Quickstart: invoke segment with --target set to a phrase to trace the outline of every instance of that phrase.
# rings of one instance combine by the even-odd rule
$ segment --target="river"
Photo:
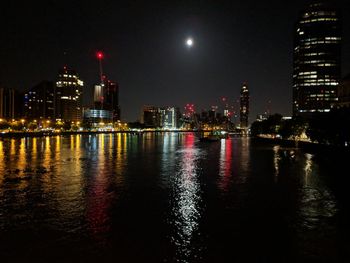
[[[0,140],[0,262],[257,262],[350,261],[350,209],[347,193],[348,159],[307,153],[298,149],[260,143],[251,138],[234,138],[208,143],[201,142],[194,133],[146,133],[142,135],[120,134],[78,135]]]

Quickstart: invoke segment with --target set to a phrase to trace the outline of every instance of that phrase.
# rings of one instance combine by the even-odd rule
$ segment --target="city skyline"
[[[138,119],[143,105],[175,105],[181,108],[187,103],[194,103],[198,112],[203,108],[207,109],[212,105],[220,105],[220,98],[224,96],[232,103],[238,100],[242,81],[249,84],[251,96],[251,119],[266,110],[271,100],[270,112],[279,112],[285,115],[292,115],[292,61],[294,26],[299,14],[309,1],[298,1],[294,3],[275,4],[273,10],[267,9],[268,3],[263,4],[246,1],[236,5],[225,1],[218,3],[210,2],[144,3],[140,2],[126,3],[122,7],[107,1],[96,7],[88,4],[81,7],[76,4],[67,5],[63,2],[51,1],[50,7],[32,5],[18,8],[14,5],[7,8],[8,14],[15,9],[20,19],[12,21],[6,13],[1,17],[5,36],[1,46],[1,63],[0,85],[22,91],[28,90],[45,79],[55,81],[57,70],[65,64],[77,71],[85,84],[83,92],[85,106],[92,100],[93,85],[98,79],[98,63],[95,57],[96,50],[103,50],[106,55],[104,66],[110,77],[120,84],[120,102],[123,120],[132,121]],[[349,19],[343,14],[343,76],[350,74],[349,60]],[[193,37],[194,45],[189,49],[185,42],[188,37]],[[344,1],[336,1],[345,14],[347,9]],[[83,17],[78,21],[73,15],[75,11]],[[273,54],[268,53],[273,49]]]

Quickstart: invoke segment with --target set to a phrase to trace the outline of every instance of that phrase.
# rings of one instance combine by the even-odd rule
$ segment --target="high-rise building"
[[[100,83],[94,86],[94,110],[109,111],[111,117],[111,122],[116,122],[120,120],[119,93],[119,87],[117,82],[109,80],[103,73],[102,62],[104,58],[104,54],[101,50],[96,53],[96,57],[99,62],[99,75]]]
[[[156,128],[171,129],[175,129],[179,128],[180,117],[181,115],[180,111],[178,107],[162,107],[148,106],[144,106],[143,109],[141,121],[147,128]]]
[[[47,81],[43,81],[25,93],[24,98],[24,116],[28,119],[54,119],[54,93],[55,87],[53,82]]]
[[[309,118],[316,114],[329,112],[333,106],[337,101],[337,96],[336,92],[341,76],[341,23],[338,11],[330,3],[320,2],[309,5],[301,14],[295,28],[294,49],[293,74],[293,115]]]
[[[250,101],[248,86],[245,84],[242,85],[240,96],[240,127],[242,128],[246,128],[248,127],[249,113],[249,99]]]
[[[62,70],[60,70],[56,84],[55,97],[55,115],[56,119],[60,119],[64,121],[81,121],[82,115],[82,96],[83,82],[74,70],[69,69],[65,66]]]
[[[94,86],[94,110],[100,110],[109,111],[111,112],[110,116],[112,116],[111,122],[116,122],[120,120],[119,94],[119,87],[117,83],[117,82],[109,80],[104,74],[102,78],[103,82]]]
[[[158,107],[152,106],[144,106],[143,109],[141,121],[147,128],[157,128],[161,127],[162,123],[162,116],[161,112]]]
[[[102,84],[97,84],[95,85],[94,86],[94,108],[97,109],[102,109],[103,107],[104,96],[103,93],[104,89],[104,85]]]
[[[23,96],[20,95],[17,90],[8,88],[0,88],[0,118],[5,119],[13,119],[21,117],[22,113],[21,111],[23,103],[22,98],[23,100]]]
[[[164,110],[164,116],[162,119],[162,127],[165,129],[175,129],[179,128],[179,123],[180,115],[179,108],[173,107],[165,107]]]
[[[117,82],[109,80],[105,77],[104,86],[104,100],[105,108],[111,111],[112,111],[113,121],[114,122],[120,120],[120,116],[119,97],[119,87]]]

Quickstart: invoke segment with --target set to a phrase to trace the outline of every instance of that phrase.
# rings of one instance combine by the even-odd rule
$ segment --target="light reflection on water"
[[[304,178],[302,188],[300,195],[300,217],[302,226],[306,229],[316,229],[320,227],[319,223],[325,219],[334,217],[338,209],[336,205],[335,198],[331,193],[327,186],[324,185],[317,175],[318,175],[319,171],[318,165],[314,163],[312,154],[305,154],[304,157],[305,161],[304,170]]]
[[[316,244],[323,248],[334,240],[335,232],[339,230],[335,220],[340,208],[335,194],[322,178],[319,161],[312,155],[297,150],[275,146],[256,147],[248,138],[233,138],[210,144],[201,144],[194,134],[165,133],[161,134],[147,133],[143,135],[113,134],[63,136],[0,140],[0,245],[9,246],[9,250],[17,251],[18,232],[24,228],[27,232],[22,237],[30,237],[31,250],[40,251],[44,248],[55,252],[57,242],[72,244],[73,240],[84,241],[89,244],[80,248],[87,253],[90,247],[112,247],[110,252],[118,260],[119,245],[125,242],[126,253],[131,259],[135,253],[132,245],[136,236],[140,245],[151,252],[156,247],[166,247],[168,254],[162,257],[180,262],[211,262],[202,255],[210,254],[212,244],[228,237],[226,251],[232,244],[239,245],[240,227],[253,214],[268,221],[275,220],[293,229],[293,236],[301,251],[315,251],[310,244]],[[117,240],[124,228],[129,229],[150,228],[165,236],[158,244],[158,237],[145,237],[138,233],[131,235],[124,233],[122,241]],[[129,218],[125,215],[138,215],[134,210],[141,208],[134,204],[141,199],[145,199],[142,217],[148,220]],[[264,200],[269,200],[283,200],[283,207],[293,207],[284,214]],[[250,210],[272,213],[263,216]],[[327,231],[328,237],[320,236],[323,230]],[[136,222],[137,226],[128,226],[129,222]],[[149,244],[144,240],[152,240],[156,244]],[[232,226],[238,226],[232,228],[235,233],[227,231]],[[220,253],[220,248],[213,252]]]
[[[231,138],[226,140],[221,140],[220,149],[220,167],[219,174],[221,178],[219,182],[219,188],[220,188],[224,191],[228,191],[229,188],[230,178],[232,175],[232,142]]]
[[[171,218],[175,231],[172,239],[176,247],[176,260],[180,262],[189,262],[190,258],[199,256],[199,251],[197,251],[192,242],[196,231],[198,228],[201,215],[201,193],[199,180],[200,170],[198,163],[201,156],[201,152],[195,145],[195,138],[193,134],[184,136],[184,142],[183,147],[178,150],[178,161],[174,181],[173,190],[172,211],[173,215]]]

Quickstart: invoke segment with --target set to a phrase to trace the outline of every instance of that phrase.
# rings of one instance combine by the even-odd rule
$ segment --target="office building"
[[[73,121],[71,122],[81,121],[82,117],[82,100],[83,82],[74,70],[69,69],[65,66],[59,73],[55,88],[55,118],[64,121]]]
[[[141,118],[141,122],[145,125],[146,128],[157,128],[168,129],[170,130],[179,128],[179,124],[181,115],[180,111],[178,107],[162,107],[148,106],[144,106],[143,109]]]
[[[317,114],[329,112],[337,102],[337,90],[341,75],[341,22],[338,11],[329,3],[320,2],[309,5],[301,14],[295,28],[294,49],[293,74],[293,115],[309,118]]]
[[[54,119],[54,94],[55,86],[53,82],[47,81],[43,81],[25,93],[24,98],[24,115],[28,120],[39,119]]]

